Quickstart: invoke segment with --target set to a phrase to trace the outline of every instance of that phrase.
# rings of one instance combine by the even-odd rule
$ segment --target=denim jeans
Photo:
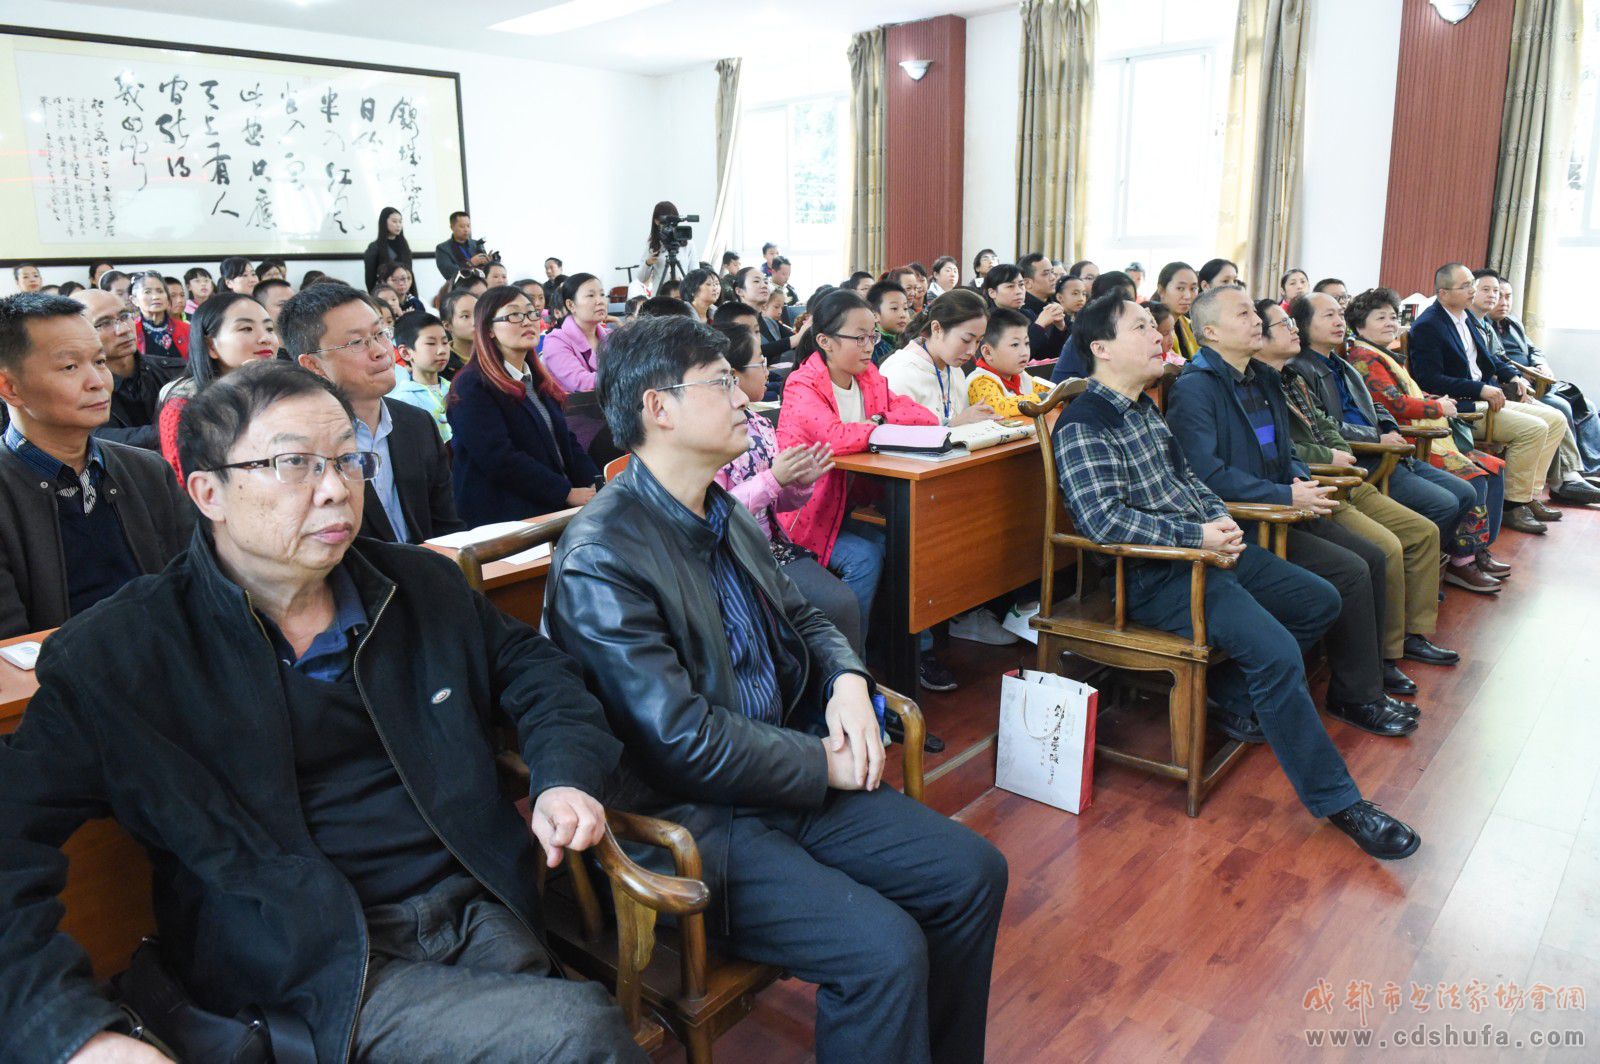
[[[1591,409],[1581,421],[1577,418],[1570,402],[1565,397],[1555,394],[1553,390],[1541,399],[1543,403],[1559,411],[1567,421],[1576,439],[1581,459],[1581,470],[1586,474],[1600,471],[1600,420]]]
[[[861,607],[863,641],[869,628],[873,601],[885,561],[886,535],[882,528],[847,518],[842,525],[829,560],[828,568],[856,595]],[[925,631],[918,634],[918,650],[925,653],[932,648],[932,633]]]
[[[1475,492],[1470,485],[1444,470],[1414,459],[1406,459],[1397,464],[1390,478],[1389,493],[1393,500],[1427,518],[1440,528],[1442,539],[1446,542],[1476,502]]]
[[[1213,671],[1209,693],[1223,706],[1237,715],[1257,718],[1284,773],[1313,817],[1326,817],[1360,800],[1360,791],[1324,727],[1307,688],[1302,654],[1340,615],[1340,594],[1328,581],[1255,545],[1248,545],[1234,570],[1211,570],[1207,573],[1205,608],[1209,642],[1227,651],[1230,660]],[[1148,563],[1137,568],[1129,583],[1129,615],[1137,622],[1187,637],[1191,636],[1189,566],[1176,563]]]

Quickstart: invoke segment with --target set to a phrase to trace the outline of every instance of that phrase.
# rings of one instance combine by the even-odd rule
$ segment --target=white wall
[[[694,225],[693,244],[699,257],[707,255],[706,241],[715,209],[717,192],[715,110],[719,78],[712,63],[694,69],[652,79],[651,94],[657,115],[651,130],[656,145],[648,157],[657,161],[649,169],[651,200],[641,211],[645,216],[657,198],[673,201],[684,214],[699,214],[701,221]],[[647,216],[635,224],[636,232],[625,233],[641,246],[645,236]]]
[[[972,258],[984,247],[994,247],[1002,261],[1014,260],[1017,173],[1016,152],[1020,66],[1021,24],[1019,12],[1013,8],[967,19],[966,57],[962,276],[970,278]]]
[[[675,130],[696,126],[663,106],[687,91],[687,75],[660,78],[398,43],[178,16],[162,16],[159,28],[119,10],[39,0],[10,6],[5,20],[15,24],[106,35],[125,25],[129,35],[214,46],[460,72],[469,193],[475,231],[503,254],[513,275],[540,275],[540,263],[548,254],[563,257],[569,270],[588,270],[615,284],[624,276],[612,267],[636,259],[654,201],[681,195],[680,205],[694,210],[695,176],[687,192],[677,189],[658,163]],[[448,236],[446,219],[441,218],[407,232],[417,261],[419,287],[429,295],[442,283],[431,263],[433,245]],[[293,278],[309,267],[360,282],[360,262],[291,263]],[[82,279],[83,269],[47,270],[47,281]],[[0,291],[15,290],[9,270],[0,271]],[[184,267],[170,263],[160,268],[169,275]]]
[[[1353,293],[1378,283],[1385,216],[1396,87],[1401,5],[1390,0],[1342,0],[1312,5],[1310,69],[1306,100],[1301,264],[1315,280],[1329,275],[1342,278]]]

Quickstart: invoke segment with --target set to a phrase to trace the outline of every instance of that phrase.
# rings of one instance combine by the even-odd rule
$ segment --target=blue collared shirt
[[[378,471],[372,483],[376,495],[399,542],[412,543],[412,534],[405,520],[399,497],[388,440],[394,425],[387,404],[380,400],[380,416],[375,433],[358,417],[355,422],[356,442],[360,449],[376,452],[380,457]]]
[[[1355,400],[1350,390],[1340,362],[1330,356],[1318,355],[1330,369],[1340,397],[1341,409],[1340,421],[1347,424],[1369,427],[1374,427]]]
[[[782,724],[782,714],[769,618],[760,597],[738,565],[728,541],[728,524],[735,501],[726,493],[718,493],[710,500],[705,521],[717,537],[717,546],[711,557],[711,576],[718,598],[723,626],[733,666],[740,712],[752,719],[772,724]]]
[[[25,438],[14,422],[7,426],[4,435],[5,446],[25,462],[42,477],[57,484],[56,495],[63,506],[69,501],[84,515],[92,513],[98,500],[101,482],[104,475],[104,464],[100,448],[93,437],[89,438],[86,467],[82,473],[78,473]]]
[[[365,607],[351,577],[340,565],[329,574],[328,583],[334,598],[335,616],[329,627],[314,637],[304,653],[297,656],[276,625],[266,617],[258,615],[273,645],[275,655],[287,666],[310,678],[325,682],[336,682],[344,678],[352,666],[356,639],[369,622]]]

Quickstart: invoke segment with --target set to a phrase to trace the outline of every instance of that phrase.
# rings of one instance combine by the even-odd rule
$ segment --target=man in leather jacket
[[[203,1009],[227,1017],[262,1008],[280,1063],[279,1035],[295,1027],[318,1061],[523,1060],[643,1060],[620,1011],[597,983],[562,980],[544,944],[529,826],[501,794],[495,764],[497,722],[510,719],[531,774],[532,829],[553,865],[566,847],[585,849],[604,833],[600,795],[621,751],[570,661],[535,631],[500,614],[445,559],[425,550],[356,537],[373,456],[356,448],[351,406],[320,376],[272,360],[236,370],[189,402],[179,440],[189,495],[205,520],[187,551],[158,575],[141,577],[51,635],[38,662],[39,687],[18,730],[0,746],[0,1061],[158,1061],[93,979],[83,951],[58,928],[66,863],[59,846],[87,819],[111,815],[151,854],[161,961]]]
[[[546,624],[553,640],[576,659],[625,748],[622,780],[611,804],[677,821],[694,833],[715,901],[711,930],[731,952],[818,984],[817,1060],[981,1061],[994,941],[1006,887],[1006,861],[986,840],[879,782],[884,760],[870,679],[843,636],[782,576],[754,519],[712,480],[718,470],[748,447],[743,396],[724,357],[727,340],[695,320],[673,317],[640,320],[613,334],[598,379],[601,406],[618,445],[633,451],[632,462],[573,521],[558,547],[547,587]]]

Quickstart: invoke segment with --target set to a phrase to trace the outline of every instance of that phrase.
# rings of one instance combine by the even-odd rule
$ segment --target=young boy
[[[395,324],[395,346],[400,357],[394,368],[396,383],[389,396],[422,409],[433,417],[443,442],[450,443],[452,431],[445,412],[449,383],[439,375],[449,362],[451,349],[444,325],[438,317],[422,312],[411,312],[402,316]]]
[[[891,281],[882,281],[873,285],[867,295],[867,302],[877,316],[877,326],[879,338],[873,349],[872,358],[874,365],[881,365],[899,346],[900,336],[910,322],[909,304],[906,290],[900,285]]]
[[[970,405],[987,403],[999,417],[1020,417],[1019,403],[1024,399],[1041,397],[1051,392],[1051,382],[1034,378],[1025,371],[1030,358],[1029,319],[1019,311],[997,308],[989,316],[980,355],[967,375],[968,396]]]

